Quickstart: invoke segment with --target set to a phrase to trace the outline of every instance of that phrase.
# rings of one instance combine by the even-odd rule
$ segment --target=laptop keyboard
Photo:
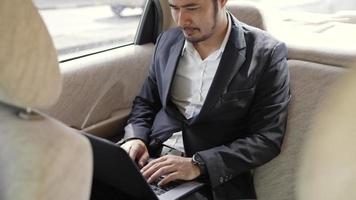
[[[151,188],[157,196],[161,195],[170,190],[176,187],[181,183],[178,182],[174,182],[174,181],[169,183],[166,185],[162,187],[160,187],[158,186],[158,182],[164,178],[162,177],[160,177],[157,181],[151,184],[150,185]]]

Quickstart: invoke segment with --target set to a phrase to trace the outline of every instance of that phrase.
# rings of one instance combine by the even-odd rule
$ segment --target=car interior
[[[2,34],[0,60],[1,65],[0,86],[0,119],[0,199],[89,199],[93,171],[92,159],[93,161],[92,151],[89,141],[83,136],[57,120],[39,112],[35,109],[51,105],[58,99],[62,87],[61,82],[61,76],[54,47],[47,30],[37,10],[31,1],[14,0],[1,1],[0,11],[1,36]],[[20,6],[13,10],[13,3]]]
[[[90,195],[93,160],[89,141],[80,132],[89,133],[116,143],[123,135],[123,130],[131,109],[132,103],[146,77],[157,37],[161,32],[175,26],[167,0],[147,0],[143,10],[138,29],[133,43],[104,51],[59,61],[52,39],[38,10],[31,0],[1,0],[0,5],[0,31],[2,36],[0,55],[0,199],[89,199]],[[289,107],[287,129],[281,154],[270,162],[254,170],[254,182],[258,199],[264,200],[329,199],[356,199],[354,190],[355,182],[348,179],[339,179],[339,184],[331,184],[340,174],[346,173],[355,180],[356,168],[349,167],[345,172],[340,165],[328,168],[331,178],[315,175],[330,162],[344,162],[349,166],[355,166],[356,159],[337,157],[356,148],[352,145],[356,138],[350,135],[355,126],[350,119],[355,116],[354,101],[355,79],[350,78],[356,62],[356,45],[355,28],[348,28],[349,24],[333,23],[331,27],[318,24],[318,32],[312,32],[296,30],[294,34],[286,33],[282,29],[293,29],[293,24],[279,16],[274,16],[272,11],[250,2],[238,1],[228,1],[227,8],[239,21],[266,31],[286,44],[288,48],[288,65],[291,77],[291,89],[292,99]],[[330,155],[334,160],[330,161],[326,155],[330,146],[321,141],[333,141],[336,133],[344,138],[341,142],[347,146]],[[344,33],[343,39],[331,37],[331,33]],[[326,186],[314,178],[320,178],[330,184]],[[324,166],[320,164],[318,158],[325,158]],[[350,111],[346,108],[341,109],[341,105],[350,105]],[[325,195],[329,191],[335,195]],[[321,150],[313,151],[320,146]],[[344,77],[350,77],[345,82]],[[326,118],[329,114],[332,118]]]

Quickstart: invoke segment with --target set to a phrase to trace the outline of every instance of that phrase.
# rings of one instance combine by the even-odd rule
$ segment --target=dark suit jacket
[[[154,54],[148,76],[139,94],[134,101],[132,112],[125,130],[125,139],[140,138],[148,144],[150,151],[159,148],[161,143],[170,137],[174,132],[182,130],[185,150],[188,156],[198,153],[205,162],[214,199],[232,199],[255,198],[251,170],[267,162],[279,154],[285,130],[288,104],[290,99],[289,88],[289,73],[287,65],[287,50],[284,44],[270,37],[267,33],[240,22],[230,15],[232,22],[232,30],[215,76],[200,113],[194,118],[187,121],[170,100],[171,87],[177,65],[181,54],[185,39],[181,30],[177,28],[169,30],[158,37]]]

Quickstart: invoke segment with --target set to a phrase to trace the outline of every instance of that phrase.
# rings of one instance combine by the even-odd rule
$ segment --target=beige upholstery
[[[266,29],[265,23],[263,19],[262,12],[256,6],[256,5],[249,2],[242,1],[238,0],[239,1],[228,1],[226,6],[227,10],[231,12],[236,18],[242,22],[247,24],[261,29],[264,30]],[[163,30],[166,30],[172,27],[175,27],[176,25],[172,18],[168,2],[167,0],[159,0],[160,2],[160,6],[162,7],[163,15]]]
[[[239,0],[237,1],[228,1],[227,5],[226,6],[227,10],[231,12],[236,18],[242,22],[255,27],[265,30],[266,28],[263,15],[261,10],[254,4],[248,2],[244,2]]]
[[[305,139],[306,143],[303,147],[301,166],[298,176],[297,192],[299,200],[313,200],[320,199],[325,200],[356,199],[356,158],[355,154],[356,150],[356,103],[356,74],[355,71],[335,87],[332,92],[327,101],[322,105],[321,110],[318,114],[314,124],[311,129],[309,136]]]
[[[88,200],[90,194],[92,174],[92,154],[89,142],[84,138],[69,128],[64,126],[55,120],[46,117],[41,120],[24,120],[19,118],[16,114],[19,110],[0,103],[0,190],[0,200],[7,200]]]
[[[269,33],[287,44],[289,52],[287,57],[290,59],[304,60],[328,65],[332,65],[350,68],[356,66],[356,24],[342,23],[333,21],[330,15],[318,15],[314,13],[305,13],[298,15],[278,15],[277,11],[267,10],[265,16],[269,16],[266,20],[268,31]],[[343,20],[347,20],[346,16]],[[324,23],[321,19],[325,19]]]
[[[259,200],[296,200],[295,191],[296,171],[299,165],[298,159],[308,130],[312,123],[312,119],[316,112],[318,105],[324,101],[331,85],[345,73],[346,69],[326,65],[294,60],[289,60],[288,64],[290,68],[291,80],[291,86],[292,100],[289,108],[287,130],[283,145],[281,154],[270,162],[256,169],[254,178],[257,195]]]
[[[238,0],[239,1],[228,1],[227,8],[236,18],[245,23],[268,31],[269,33],[287,44],[289,53],[288,54],[288,59],[301,60],[323,64],[332,65],[350,68],[351,67],[356,66],[356,25],[352,24],[338,23],[337,22],[324,24],[328,26],[325,30],[314,24],[314,29],[322,29],[317,31],[311,32],[311,27],[306,24],[304,29],[297,29],[293,31],[281,31],[284,30],[293,30],[295,23],[282,21],[283,17],[277,14],[278,11],[265,7],[258,7],[257,5]],[[339,37],[335,37],[336,34]]]
[[[85,137],[78,134],[71,129],[52,119],[42,114],[30,110],[34,107],[45,107],[55,103],[60,92],[61,80],[55,50],[48,33],[38,13],[31,0],[1,0],[0,5],[0,30],[1,34],[0,65],[0,200],[61,200],[65,199],[82,200],[88,200],[90,193],[93,163],[90,143]]]
[[[296,42],[292,43],[291,41],[288,45],[288,51],[289,51],[288,55],[289,59],[297,59],[302,60],[324,64],[333,65],[347,68],[351,68],[356,66],[356,37],[354,41],[329,43],[331,41],[327,39],[321,42],[320,38],[314,40],[310,37],[308,40],[304,40],[304,43]],[[310,40],[310,43],[306,42]],[[325,41],[329,41],[329,42],[325,43]],[[303,41],[302,39],[299,41]]]
[[[153,52],[153,44],[141,45],[143,46],[134,45],[98,54],[64,63],[62,63],[61,68],[63,75],[64,88],[58,102],[50,108],[45,110],[45,112],[67,124],[78,129],[83,129],[114,117],[116,112],[125,111],[127,116],[133,100],[139,91],[146,75]]]
[[[60,73],[57,64],[57,56],[51,40],[45,27],[39,15],[35,10],[30,0],[20,1],[22,0],[2,0],[0,8],[0,31],[1,35],[0,50],[0,101],[7,102],[13,105],[22,106],[48,106],[54,103],[57,99],[60,93],[61,83]]]
[[[162,9],[163,15],[163,22],[162,31],[168,30],[168,29],[176,26],[175,22],[173,20],[170,10],[169,4],[167,0],[159,0],[160,5]]]

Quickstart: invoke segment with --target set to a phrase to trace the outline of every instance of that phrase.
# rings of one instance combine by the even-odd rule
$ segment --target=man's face
[[[182,30],[186,39],[192,43],[196,43],[204,41],[210,38],[215,31],[216,25],[216,16],[214,4],[211,0],[168,0],[171,8],[171,12],[174,20],[177,24]]]

